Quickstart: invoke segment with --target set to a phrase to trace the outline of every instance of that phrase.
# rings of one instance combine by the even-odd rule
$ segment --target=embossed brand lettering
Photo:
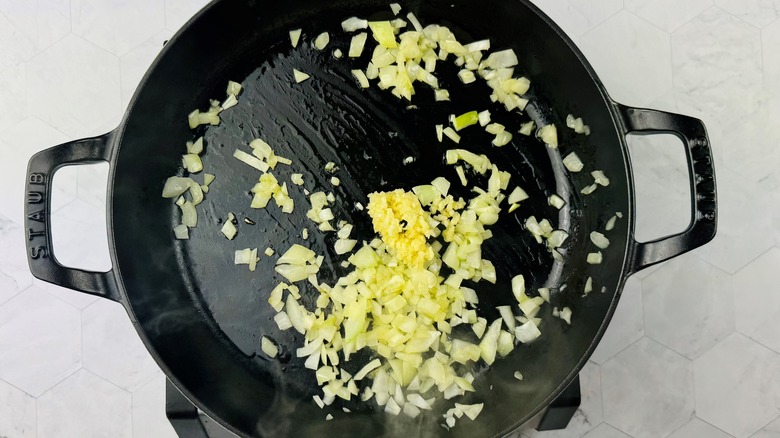
[[[40,258],[45,258],[48,256],[48,252],[46,247],[42,246],[38,246],[30,249],[30,254],[31,258],[36,260]]]
[[[44,210],[39,211],[30,213],[27,215],[28,219],[43,223],[45,222],[45,210]]]
[[[46,232],[42,231],[34,231],[31,227],[28,231],[28,240],[31,241],[36,237],[44,237]]]
[[[43,194],[40,192],[32,191],[27,193],[27,199],[29,204],[38,204],[43,202]]]
[[[29,177],[29,182],[32,184],[44,184],[45,182],[45,174],[34,173],[36,174],[31,174]]]

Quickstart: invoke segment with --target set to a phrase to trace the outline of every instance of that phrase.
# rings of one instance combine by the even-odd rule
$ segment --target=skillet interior
[[[448,25],[463,42],[490,37],[494,48],[514,47],[538,97],[525,117],[508,117],[490,103],[484,86],[461,87],[452,69],[436,74],[452,94],[452,104],[434,104],[431,91],[419,85],[415,111],[380,89],[358,90],[350,76],[350,68],[363,68],[367,61],[333,60],[329,51],[338,46],[345,52],[349,44],[338,23],[350,15],[381,18],[388,9],[384,2],[333,1],[326,4],[310,0],[295,2],[216,2],[173,39],[147,75],[128,112],[119,137],[120,147],[113,172],[111,210],[114,265],[120,272],[131,313],[147,346],[169,375],[203,409],[243,435],[289,436],[327,431],[357,435],[436,434],[443,430],[435,421],[390,420],[382,413],[344,414],[339,407],[331,411],[336,418],[325,424],[325,414],[309,399],[317,385],[300,360],[268,361],[260,351],[260,337],[267,334],[288,348],[301,339],[277,329],[265,297],[276,282],[272,258],[264,257],[254,274],[232,264],[232,251],[248,247],[284,249],[296,242],[304,225],[313,231],[307,245],[327,258],[322,272],[341,273],[340,259],[330,252],[334,236],[322,237],[305,217],[304,195],[293,189],[297,210],[289,216],[274,208],[251,210],[248,192],[259,174],[231,157],[233,150],[260,136],[270,143],[278,154],[293,159],[295,165],[275,171],[280,181],[300,171],[310,188],[331,190],[323,163],[334,160],[340,167],[335,214],[355,224],[359,237],[370,238],[370,222],[352,206],[374,190],[414,187],[442,174],[458,187],[456,173],[442,164],[443,151],[455,144],[437,142],[433,126],[454,113],[490,108],[498,121],[515,128],[530,118],[555,121],[561,128],[566,114],[583,115],[594,132],[590,137],[576,136],[565,128],[559,129],[562,156],[575,150],[589,170],[604,169],[612,185],[585,198],[574,189],[569,208],[559,212],[545,205],[548,194],[564,192],[567,184],[579,189],[593,180],[587,171],[563,179],[555,170],[561,158],[534,139],[516,135],[512,144],[500,149],[487,146],[490,138],[478,129],[464,131],[461,147],[485,153],[531,195],[531,200],[491,228],[496,236],[486,244],[485,256],[496,264],[500,282],[495,286],[478,285],[481,315],[495,319],[494,305],[511,304],[509,278],[523,272],[533,290],[551,280],[568,286],[556,297],[575,312],[571,328],[544,311],[543,339],[517,349],[478,380],[475,401],[486,401],[486,408],[476,422],[461,421],[453,431],[458,436],[495,435],[521,424],[549,402],[587,358],[612,313],[622,282],[626,240],[631,227],[629,171],[623,138],[614,123],[609,101],[596,78],[564,38],[527,3],[512,1],[472,2],[413,2],[402,4],[424,22]],[[164,178],[182,171],[177,166],[186,141],[195,137],[186,124],[186,115],[194,108],[205,108],[209,98],[222,98],[228,79],[241,80],[245,87],[238,106],[224,113],[222,126],[207,130],[204,164],[217,178],[199,211],[199,224],[187,242],[176,241],[169,229],[180,220],[177,208],[159,196]],[[519,225],[529,214],[548,218],[571,233],[567,263],[554,267],[552,258]],[[593,250],[586,236],[592,229],[600,229],[616,210],[627,215],[609,235],[612,244],[601,266],[585,265],[585,254]],[[240,222],[237,240],[228,242],[217,233],[228,210],[258,222],[253,227]],[[331,33],[330,49],[319,53],[310,47],[312,38],[325,29]],[[303,27],[302,47],[291,51],[287,31]],[[596,290],[606,286],[606,292],[579,297],[586,277],[592,276]],[[311,73],[311,80],[292,87],[292,67]],[[522,383],[512,377],[517,369],[526,376]],[[401,164],[406,155],[417,159],[410,165]],[[485,186],[482,178],[470,181]]]

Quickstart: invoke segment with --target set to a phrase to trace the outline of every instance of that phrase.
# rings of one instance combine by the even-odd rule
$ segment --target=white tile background
[[[580,46],[615,99],[630,105],[658,107],[703,118],[710,132],[718,174],[720,218],[718,238],[709,246],[637,275],[629,281],[608,333],[582,374],[583,404],[567,431],[521,433],[528,437],[715,437],[780,438],[780,287],[771,271],[780,268],[780,122],[780,45],[780,0],[535,0]],[[72,139],[100,134],[116,126],[142,74],[165,42],[206,0],[0,0],[0,233],[0,437],[174,437],[164,415],[164,377],[143,348],[120,306],[33,280],[26,266],[22,231],[22,188],[27,159],[38,150]],[[58,257],[84,268],[108,268],[104,214],[106,165],[65,169],[57,174],[54,204]],[[672,210],[687,212],[688,190],[681,145],[667,137],[631,138],[630,142],[637,176],[638,236],[652,238],[682,230],[689,218]]]

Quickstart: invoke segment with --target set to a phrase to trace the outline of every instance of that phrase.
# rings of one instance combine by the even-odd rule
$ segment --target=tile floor
[[[580,46],[616,100],[632,105],[656,107],[701,117],[709,128],[718,172],[720,211],[719,235],[711,245],[630,278],[611,327],[582,374],[583,405],[566,431],[542,433],[524,430],[522,437],[586,437],[763,438],[780,436],[780,288],[770,272],[780,267],[780,122],[780,25],[779,0],[535,0]],[[203,4],[205,0],[0,0],[0,215],[0,437],[174,437],[164,415],[164,377],[144,349],[119,306],[32,279],[24,256],[22,183],[28,158],[38,150],[72,139],[103,133],[117,125],[139,79],[164,42]],[[83,268],[108,269],[104,214],[106,165],[62,169],[57,175],[53,205],[57,255],[63,262]],[[629,139],[637,176],[638,236],[645,240],[682,230],[689,218],[670,211],[687,211],[688,193],[682,147],[668,136]]]

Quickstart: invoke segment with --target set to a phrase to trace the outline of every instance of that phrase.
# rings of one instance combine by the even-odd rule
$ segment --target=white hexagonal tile
[[[72,0],[72,27],[74,33],[119,56],[123,55],[164,28],[165,24],[165,14],[163,2],[156,0],[137,0],[133,1],[119,0]]]
[[[690,361],[646,337],[641,339],[602,365],[602,392],[605,421],[635,438],[665,436],[689,421],[693,413],[693,381]]]
[[[7,189],[0,191],[0,212],[18,224],[23,224],[25,196],[24,189],[28,162],[31,156],[39,151],[68,141],[69,137],[37,118],[30,117],[1,132],[0,133],[0,163],[14,163],[14,165],[5,166],[3,171],[0,175],[0,184]],[[52,189],[52,210],[56,210],[70,202],[76,197],[76,181],[75,174],[71,175],[67,171],[55,173],[57,179]]]
[[[700,418],[737,437],[745,437],[757,431],[780,413],[780,381],[777,377],[780,373],[780,355],[736,332],[725,339],[713,348],[694,361],[694,374],[696,393],[696,413]]]
[[[164,374],[160,372],[154,378],[139,389],[132,393],[133,435],[136,438],[145,438],[149,437],[162,438],[178,438],[176,434],[165,414],[166,402],[166,379]]]
[[[582,437],[584,438],[632,438],[628,435],[606,423],[603,423],[597,427],[593,430],[587,434]]]
[[[202,8],[208,4],[210,0],[165,0],[165,24],[167,29],[174,32],[179,30],[184,24]]]
[[[35,54],[34,45],[20,30],[9,21],[4,14],[0,14],[0,69],[4,69],[13,66],[17,65],[29,59]]]
[[[99,208],[78,199],[59,210],[52,218],[51,229],[53,250],[59,262],[66,266],[95,271],[107,271],[112,268],[108,244],[106,214],[105,209]]]
[[[713,4],[711,0],[689,0],[682,2],[674,0],[656,0],[652,1],[636,0],[625,0],[625,8],[640,17],[664,30],[671,32],[690,20]]]
[[[22,290],[18,290],[16,284],[12,278],[0,272],[0,305],[17,295]]]
[[[26,256],[27,252],[23,228],[0,214],[0,258],[0,272],[10,279],[11,285],[18,293],[32,284],[32,276],[29,269]]]
[[[780,352],[780,296],[777,292],[777,288],[774,276],[780,266],[780,249],[774,247],[750,263],[734,275],[734,287],[733,292],[735,307],[737,330],[770,348]]]
[[[609,359],[642,337],[644,333],[644,323],[641,282],[638,278],[631,277],[627,280],[613,317],[603,337],[590,359],[597,363],[602,364]]]
[[[11,437],[32,438],[36,437],[36,403],[34,398],[15,387],[1,380],[0,381],[0,436],[7,437]]]
[[[675,88],[686,95],[699,108],[707,108],[707,111],[728,114],[735,110],[735,103],[748,102],[757,96],[762,84],[761,55],[761,40],[759,30],[719,8],[710,8],[676,30],[672,35],[672,60]]]
[[[580,373],[580,379],[582,399],[580,406],[565,429],[561,430],[539,432],[535,430],[529,430],[524,432],[526,436],[536,438],[563,438],[575,436],[581,436],[587,433],[602,422],[603,415],[601,395],[601,380],[600,369],[598,365],[589,361],[583,368]]]
[[[34,396],[39,395],[80,368],[82,356],[81,339],[81,316],[78,310],[67,304],[54,298],[33,286],[27,289],[0,307],[0,343],[3,347],[3,353],[0,357],[0,378],[8,382]]]
[[[776,419],[751,436],[751,438],[780,438],[780,416]]]
[[[667,438],[732,438],[732,436],[703,421],[698,418],[694,418],[682,427],[671,434]]]
[[[772,215],[760,213],[769,209],[766,204],[769,200],[755,194],[762,190],[756,184],[745,180],[745,178],[727,170],[717,171],[718,201],[720,207],[718,211],[718,229],[715,239],[693,252],[731,275],[774,245],[772,234]]]
[[[126,391],[99,377],[86,370],[81,370],[38,398],[38,432],[40,437],[132,437],[131,395]]]
[[[37,51],[43,50],[68,34],[71,30],[70,15],[70,0],[32,0],[28,1],[8,0],[0,0],[0,9],[2,13],[25,37],[31,41]]]
[[[0,106],[0,130],[5,129],[12,126],[25,118],[28,113],[28,109],[25,92],[26,88],[25,64],[17,63],[0,69],[0,101],[8,103]]]
[[[764,82],[769,89],[776,94],[780,94],[780,57],[777,52],[776,48],[780,46],[780,20],[773,23],[762,30],[761,35],[762,38]]]
[[[604,83],[611,96],[620,102],[637,106],[646,105],[658,96],[672,88],[671,56],[669,42],[669,34],[624,10],[611,17],[582,37],[580,46]]]
[[[28,101],[31,113],[60,130],[75,137],[82,137],[101,134],[117,126],[122,114],[121,105],[119,62],[117,57],[75,35],[69,35],[27,63],[27,82],[36,85],[28,88]]]
[[[134,391],[146,383],[160,371],[158,367],[141,341],[126,312],[120,304],[106,300],[99,300],[85,309],[83,313],[83,367],[129,391]]]
[[[757,27],[764,27],[775,21],[780,15],[780,1],[776,0],[715,0],[716,5],[733,15]]]
[[[731,277],[722,271],[692,254],[687,254],[668,262],[665,266],[643,280],[642,285],[644,300],[645,334],[664,345],[691,359],[695,358],[734,331],[734,316]]]
[[[126,107],[135,92],[138,85],[151,64],[164,46],[164,43],[171,37],[172,32],[166,29],[141,44],[126,54],[122,56],[120,60],[121,72],[122,106]]]

